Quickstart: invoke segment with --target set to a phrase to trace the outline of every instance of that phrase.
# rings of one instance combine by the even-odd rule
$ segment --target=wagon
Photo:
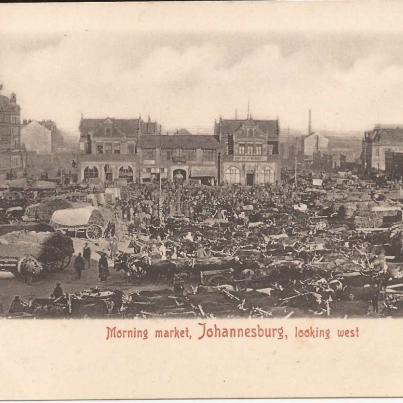
[[[25,277],[28,273],[34,277],[40,274],[44,271],[57,271],[64,270],[69,264],[74,251],[73,244],[71,238],[60,233],[50,232],[32,232],[24,231],[14,231],[0,237],[0,269],[3,278],[8,273],[18,277],[19,276]]]
[[[65,234],[69,234],[75,237],[85,237],[91,240],[96,240],[102,237],[105,231],[106,221],[100,210],[90,206],[87,207],[58,210],[54,212],[51,218],[50,223],[55,230]]]

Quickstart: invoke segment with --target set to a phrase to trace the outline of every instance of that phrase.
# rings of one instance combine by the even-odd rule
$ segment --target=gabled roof
[[[107,118],[103,119],[81,119],[79,128],[80,130],[81,136],[85,136],[91,133],[97,132],[98,136],[102,133],[98,130],[103,130],[104,124],[107,120],[111,121],[113,128],[114,128],[127,136],[137,136],[140,126],[142,122],[140,119],[120,119]],[[117,134],[117,132],[114,133]]]
[[[266,120],[244,119],[221,119],[215,126],[215,132],[217,135],[221,127],[221,132],[229,134],[229,133],[233,133],[237,130],[244,125],[249,123],[252,125],[256,125],[265,133],[270,137],[277,137],[279,128],[278,127],[278,120]]]
[[[377,127],[372,131],[366,133],[367,136],[366,139],[372,142],[376,142],[381,143],[386,145],[391,144],[390,145],[403,143],[403,127],[401,126],[391,127]]]
[[[138,145],[139,148],[156,148],[175,149],[179,148],[188,149],[216,149],[220,148],[220,144],[214,136],[210,135],[152,135],[154,136],[146,135],[139,136]]]

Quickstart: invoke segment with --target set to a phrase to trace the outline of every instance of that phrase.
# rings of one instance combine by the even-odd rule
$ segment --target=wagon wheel
[[[147,276],[147,272],[144,268],[139,265],[136,265],[136,263],[134,260],[130,260],[130,258],[127,264],[129,270],[135,278],[142,279],[146,277]]]
[[[56,269],[59,271],[61,271],[67,268],[70,263],[71,259],[71,256],[67,255],[69,256],[65,256],[61,259],[56,262]]]
[[[86,235],[87,239],[94,240],[99,239],[102,235],[103,232],[101,227],[100,226],[95,224],[90,224],[86,230]]]

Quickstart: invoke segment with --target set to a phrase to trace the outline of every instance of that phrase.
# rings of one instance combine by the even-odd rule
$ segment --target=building
[[[159,180],[159,174],[164,179],[171,181],[180,180],[186,181],[196,180],[203,184],[214,184],[218,178],[218,155],[220,151],[220,144],[214,136],[208,135],[176,134],[178,135],[158,135],[154,136],[146,135],[141,135],[137,144],[139,175],[139,182],[146,183],[155,180]],[[186,133],[182,129],[181,133]]]
[[[328,151],[329,143],[329,139],[325,136],[321,134],[312,133],[304,137],[304,155],[310,159],[313,160],[313,154],[317,152],[325,153]]]
[[[362,152],[361,156],[363,168],[366,172],[375,171],[385,171],[386,167],[386,162],[385,153],[388,151],[403,152],[403,125],[376,125],[372,131],[365,132],[362,142]]]
[[[40,121],[32,120],[24,120],[21,129],[21,143],[25,148],[29,152],[35,151],[39,154],[49,154],[59,152],[63,150],[64,143],[63,136],[61,132],[54,121],[50,120],[44,120]]]
[[[37,121],[24,121],[21,130],[21,143],[25,149],[29,152],[36,152],[39,154],[50,154],[52,151],[52,140],[51,131],[47,128]]]
[[[7,178],[17,177],[22,175],[24,168],[24,154],[20,146],[20,107],[17,103],[16,95],[14,93],[9,97],[0,94],[0,177]]]
[[[215,123],[215,128],[214,133],[219,142],[221,143],[222,151],[219,157],[220,169],[219,179],[221,183],[249,185],[269,183],[274,183],[280,179],[279,156],[279,124],[278,120],[255,120],[250,116],[246,119],[221,119]]]
[[[112,118],[98,119],[86,119],[82,118],[79,125],[80,135],[79,145],[80,151],[78,160],[80,176],[80,181],[97,182],[113,182],[119,179],[126,182],[133,182],[138,176],[136,170],[136,146],[140,135],[149,135],[151,136],[159,134],[161,130],[161,126],[149,119],[145,123],[141,118],[135,119],[116,119]]]
[[[280,134],[279,153],[280,163],[283,168],[290,168],[294,169],[296,163],[302,163],[304,160],[304,136],[298,135]]]
[[[385,173],[390,179],[402,181],[403,177],[403,152],[385,151]]]

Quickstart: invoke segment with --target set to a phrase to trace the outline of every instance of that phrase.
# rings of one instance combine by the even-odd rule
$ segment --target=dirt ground
[[[7,279],[0,279],[0,304],[3,309],[3,313],[7,313],[10,305],[13,299],[16,295],[28,299],[36,297],[49,297],[52,293],[57,282],[61,283],[64,292],[73,293],[88,288],[98,286],[102,289],[119,289],[125,292],[140,290],[154,290],[162,288],[167,288],[165,284],[148,284],[143,282],[140,284],[130,284],[125,277],[123,272],[116,272],[113,268],[113,263],[109,260],[110,272],[111,275],[106,282],[100,282],[98,276],[98,261],[101,256],[95,252],[98,250],[106,250],[107,244],[93,243],[89,242],[92,251],[91,268],[83,271],[81,279],[77,279],[73,267],[74,257],[68,268],[60,272],[49,273],[37,280],[31,285],[26,284],[20,279],[15,278]],[[74,244],[75,254],[82,252],[86,240],[78,239],[73,239]],[[123,250],[127,249],[127,241],[119,245],[119,249]]]
[[[13,298],[17,295],[25,299],[38,298],[45,298],[51,295],[57,282],[61,283],[64,292],[68,293],[72,293],[97,286],[101,289],[118,289],[123,291],[127,294],[137,291],[144,290],[160,290],[168,288],[167,284],[163,281],[157,284],[150,283],[143,280],[138,283],[130,283],[125,276],[123,272],[116,272],[113,267],[113,262],[109,260],[110,272],[111,275],[106,282],[100,282],[98,276],[98,262],[100,255],[96,252],[100,250],[107,251],[109,246],[105,240],[101,240],[99,243],[89,242],[92,252],[91,268],[83,271],[81,279],[77,279],[73,267],[74,257],[68,268],[60,272],[49,273],[37,280],[31,285],[26,284],[20,279],[15,278],[7,279],[0,279],[0,308],[3,314],[7,314],[9,308]],[[333,306],[331,317],[379,317],[369,309],[369,303],[362,301],[337,301]],[[304,317],[315,316],[314,314],[295,308],[271,308],[278,313],[273,316],[284,317],[292,311],[292,317]],[[75,255],[82,251],[86,240],[73,238]],[[206,306],[210,303],[211,295],[207,294],[201,296],[202,300],[202,306]],[[124,241],[119,244],[119,250],[127,250],[128,241]],[[234,313],[237,311],[234,307]]]

